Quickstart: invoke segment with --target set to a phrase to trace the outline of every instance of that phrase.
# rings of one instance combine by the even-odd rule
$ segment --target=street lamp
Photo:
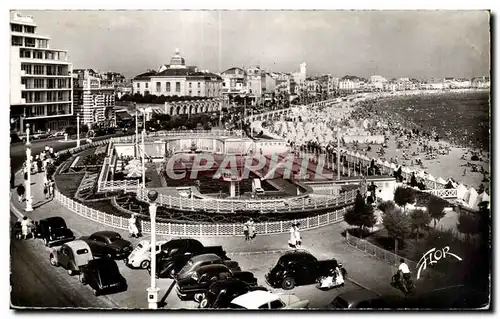
[[[150,190],[147,195],[150,201],[149,211],[150,215],[151,227],[151,254],[150,271],[151,279],[150,286],[147,290],[148,296],[148,309],[158,309],[158,296],[159,288],[156,287],[156,227],[155,223],[157,206],[155,202],[158,196],[158,192],[154,190]]]
[[[136,108],[135,115],[135,142],[137,146],[138,143],[138,112]]]
[[[26,125],[27,129],[26,130],[26,153],[27,161],[26,159],[27,173],[27,179],[25,183],[26,185],[25,189],[26,193],[26,207],[24,211],[29,212],[33,211],[32,205],[31,190],[31,152],[29,136],[30,131],[30,127],[29,123],[27,124]]]
[[[80,122],[79,124],[80,120],[80,115],[81,114],[77,113],[77,142],[76,147],[80,147]]]
[[[145,144],[144,139],[145,131],[143,130],[141,134],[142,139],[142,143],[141,149],[142,149],[141,153],[142,157],[142,184],[144,189],[145,187]]]

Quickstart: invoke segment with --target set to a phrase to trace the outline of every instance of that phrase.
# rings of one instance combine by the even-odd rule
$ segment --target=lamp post
[[[142,140],[141,146],[142,164],[142,183],[144,189],[145,187],[145,146],[144,139],[145,131],[143,130],[141,134]]]
[[[81,114],[77,113],[77,142],[76,147],[80,147],[80,115]]]
[[[26,130],[26,153],[27,161],[26,159],[27,177],[25,190],[26,192],[26,207],[24,211],[29,212],[33,211],[32,205],[31,190],[31,152],[29,136],[30,131],[30,127],[29,123],[27,124],[26,125],[27,129]]]
[[[135,143],[137,146],[138,142],[138,113],[136,108],[135,115]]]
[[[341,132],[337,131],[337,180],[341,181],[340,180],[340,133]]]
[[[156,287],[156,226],[155,221],[156,217],[156,213],[157,207],[155,201],[158,196],[158,192],[153,190],[148,192],[148,197],[150,201],[149,211],[150,215],[151,225],[151,258],[150,267],[151,271],[150,273],[151,277],[150,286],[147,290],[148,294],[148,309],[158,309],[158,296],[159,288]]]

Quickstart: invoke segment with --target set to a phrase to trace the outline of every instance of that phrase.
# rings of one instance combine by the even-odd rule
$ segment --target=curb
[[[347,277],[347,280],[360,287],[364,289],[372,292],[378,295],[378,296],[382,296],[383,295],[379,293],[370,288],[369,288],[366,286],[365,286],[354,280],[349,277]]]

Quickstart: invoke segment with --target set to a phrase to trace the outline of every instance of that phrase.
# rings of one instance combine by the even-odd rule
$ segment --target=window
[[[171,86],[170,82],[167,82],[166,85],[166,91],[169,92],[171,91]]]
[[[148,88],[149,84],[149,83],[146,82],[145,84],[145,88],[148,89],[149,87]]]
[[[180,82],[176,82],[176,92],[180,92],[181,90],[180,86]]]
[[[140,86],[140,83],[137,83],[137,87],[139,90]]]
[[[156,90],[157,92],[161,92],[161,82],[156,82]]]
[[[266,304],[264,304],[260,306],[259,305],[259,309],[269,309],[267,302]]]
[[[14,32],[22,32],[22,25],[16,24],[11,24],[11,31]]]
[[[189,82],[189,88],[192,88],[192,84],[193,83]]]
[[[39,88],[44,88],[44,79],[35,79],[34,82],[34,88],[38,89]],[[50,85],[53,83],[49,82],[52,80],[49,80],[48,88],[53,88],[53,85]]]
[[[12,46],[21,46],[23,45],[23,41],[21,37],[16,36],[12,36]]]
[[[34,53],[34,58],[39,59],[43,59],[43,52],[41,51],[37,51],[35,52]]]
[[[279,300],[275,300],[270,303],[270,308],[273,309],[280,309],[284,307],[284,306],[281,300],[277,299]]]
[[[33,38],[25,38],[25,46],[28,47],[35,47],[35,39]]]
[[[88,250],[84,248],[85,249],[80,249],[76,251],[77,255],[87,254],[89,252]]]
[[[197,84],[199,89],[201,87],[201,83],[199,82]]]
[[[35,33],[35,27],[33,26],[29,26],[25,25],[24,28],[24,32],[27,33]]]
[[[201,96],[201,91],[198,91],[198,96]]]
[[[190,89],[188,92],[189,97],[190,96],[192,96],[192,91]]]
[[[48,41],[44,39],[40,39],[36,41],[38,41],[38,47],[41,48],[47,48],[48,44]]]

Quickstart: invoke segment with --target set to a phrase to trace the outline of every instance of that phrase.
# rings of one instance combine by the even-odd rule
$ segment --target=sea
[[[424,95],[405,96],[401,97],[385,99],[377,101],[377,108],[382,108],[386,114],[392,114],[391,119],[406,123],[411,127],[419,127],[423,130],[429,132],[434,132],[439,135],[440,139],[445,140],[458,147],[468,147],[478,149],[489,152],[490,148],[491,117],[490,106],[490,91],[472,91],[470,92],[452,92]]]

